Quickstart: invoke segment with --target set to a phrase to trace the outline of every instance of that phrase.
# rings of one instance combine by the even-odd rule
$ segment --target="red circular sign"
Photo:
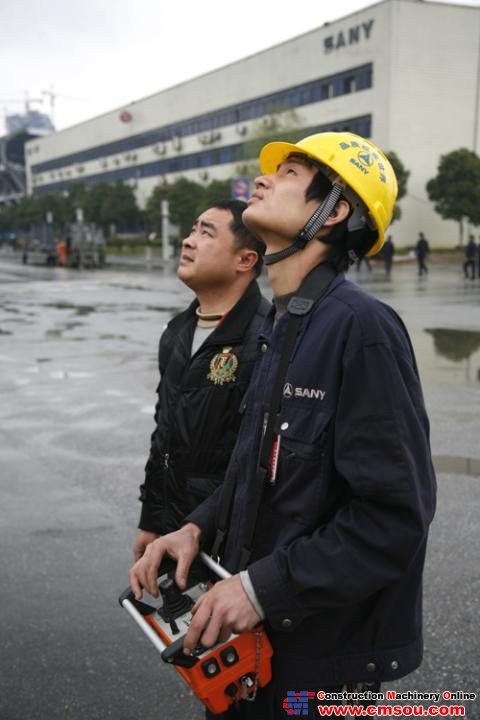
[[[122,111],[119,116],[121,121],[125,123],[131,122],[133,119],[133,117],[131,113],[127,111]]]

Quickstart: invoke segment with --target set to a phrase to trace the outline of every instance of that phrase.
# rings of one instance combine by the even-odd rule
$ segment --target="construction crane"
[[[42,93],[43,96],[48,96],[50,104],[50,118],[54,126],[55,105],[55,101],[57,97],[62,97],[53,91],[53,89],[51,86],[50,90],[43,90]]]
[[[52,85],[49,90],[43,90],[42,93],[43,96],[48,96],[49,100],[50,108],[50,117],[53,124],[55,124],[54,119],[55,121],[55,103],[57,98],[60,98],[70,100],[79,100],[81,99],[65,95],[54,92]]]
[[[26,113],[30,112],[30,103],[38,103],[42,104],[45,100],[42,98],[29,98],[27,93],[25,98],[21,99],[17,98],[3,99],[0,100],[1,103],[14,103],[18,104],[19,103],[24,104]]]

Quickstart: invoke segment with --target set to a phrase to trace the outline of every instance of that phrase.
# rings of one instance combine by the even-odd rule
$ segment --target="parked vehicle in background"
[[[92,224],[79,223],[67,228],[68,232],[54,235],[49,226],[32,227],[30,231],[25,233],[24,237],[17,239],[16,246],[22,253],[22,264],[57,266],[72,268],[96,268],[105,266],[105,242],[103,231]]]

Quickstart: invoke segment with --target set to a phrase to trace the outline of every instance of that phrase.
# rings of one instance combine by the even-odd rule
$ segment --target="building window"
[[[276,110],[299,107],[316,102],[325,101],[340,95],[353,93],[370,88],[373,84],[373,65],[370,63],[332,75],[319,78],[260,98],[252,99],[228,108],[223,108],[195,118],[159,128],[133,137],[117,141],[31,166],[32,173],[36,174],[94,160],[99,160],[117,154],[124,153],[189,135],[196,135],[230,125],[235,125],[259,118]],[[36,145],[35,152],[39,149]]]
[[[203,169],[216,165],[234,163],[238,157],[238,152],[243,143],[237,144],[216,149],[210,149],[187,155],[171,157],[140,165],[120,168],[93,175],[83,177],[82,181],[87,186],[102,182],[113,182],[117,180],[127,181],[133,179],[152,177],[161,177],[190,170]],[[354,118],[350,118],[326,124],[304,128],[305,135],[336,130],[346,130],[367,138],[371,136],[371,114]],[[53,182],[40,187],[35,187],[34,194],[65,190],[72,181],[64,180]],[[40,180],[41,176],[37,176],[37,184]]]
[[[343,94],[349,94],[355,92],[356,88],[355,77],[353,76],[349,76],[343,79]]]
[[[321,86],[320,94],[320,98],[321,100],[325,100],[329,99],[333,97],[333,84],[331,83],[327,83]]]

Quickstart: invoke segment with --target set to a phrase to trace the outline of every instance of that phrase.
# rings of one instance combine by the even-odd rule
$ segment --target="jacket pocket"
[[[265,500],[271,509],[309,530],[313,530],[324,515],[325,511],[329,505],[327,501],[328,489],[325,474],[325,452],[330,439],[331,417],[327,414],[305,414],[303,408],[291,408],[289,413],[282,412],[275,422],[275,433],[280,439],[275,479],[266,487]]]

